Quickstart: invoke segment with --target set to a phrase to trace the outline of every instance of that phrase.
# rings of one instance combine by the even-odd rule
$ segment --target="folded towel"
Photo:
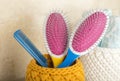
[[[103,39],[99,45],[100,47],[113,48],[120,48],[120,16],[112,16],[110,19],[110,23],[107,31],[106,34]]]

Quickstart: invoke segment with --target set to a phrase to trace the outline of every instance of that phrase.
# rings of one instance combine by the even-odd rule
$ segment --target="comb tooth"
[[[93,9],[89,12],[88,12],[91,16],[91,13],[93,13],[97,11]]]
[[[94,13],[98,13],[102,11],[100,9],[96,9],[95,8]]]
[[[91,18],[91,20],[96,18],[97,16],[96,17],[97,13],[93,13],[92,17],[94,18]]]
[[[88,18],[86,22],[88,23],[86,24],[84,25],[86,26],[88,25],[91,24],[91,19],[89,20]]]

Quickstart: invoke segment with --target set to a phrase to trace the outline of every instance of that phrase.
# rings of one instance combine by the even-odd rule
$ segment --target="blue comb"
[[[32,43],[27,37],[21,30],[17,30],[14,34],[14,38],[22,45],[33,58],[42,66],[47,67],[47,60],[46,59],[40,52]]]

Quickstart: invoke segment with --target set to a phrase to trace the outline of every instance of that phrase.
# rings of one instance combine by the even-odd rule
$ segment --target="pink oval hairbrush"
[[[108,26],[109,18],[109,11],[107,10],[93,10],[95,11],[90,11],[88,16],[85,17],[76,28],[72,34],[71,38],[70,39],[68,53],[67,57],[65,59],[62,64],[61,64],[57,67],[60,68],[66,67],[72,64],[76,59],[77,58],[85,54],[86,54],[94,48],[100,41],[104,35],[106,30]]]
[[[47,20],[46,26],[45,29],[45,37],[47,49],[53,61],[54,68],[55,67],[56,67],[62,62],[64,58],[67,53],[67,43],[68,37],[67,26],[62,14],[60,13],[54,12],[50,14]]]

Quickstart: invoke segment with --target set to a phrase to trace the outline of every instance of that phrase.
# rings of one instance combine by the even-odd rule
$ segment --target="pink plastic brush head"
[[[65,50],[66,49],[68,36],[67,31],[67,27],[65,21],[63,17],[60,13],[51,13],[48,18],[46,25],[46,37],[49,49],[53,54],[57,55],[61,55]]]
[[[77,52],[84,52],[88,50],[91,46],[95,46],[93,45],[98,42],[98,40],[102,35],[105,29],[107,20],[107,17],[105,13],[100,11],[98,11],[93,13],[89,16],[81,23],[76,31],[76,33],[74,35],[72,43],[72,49],[73,49]]]

